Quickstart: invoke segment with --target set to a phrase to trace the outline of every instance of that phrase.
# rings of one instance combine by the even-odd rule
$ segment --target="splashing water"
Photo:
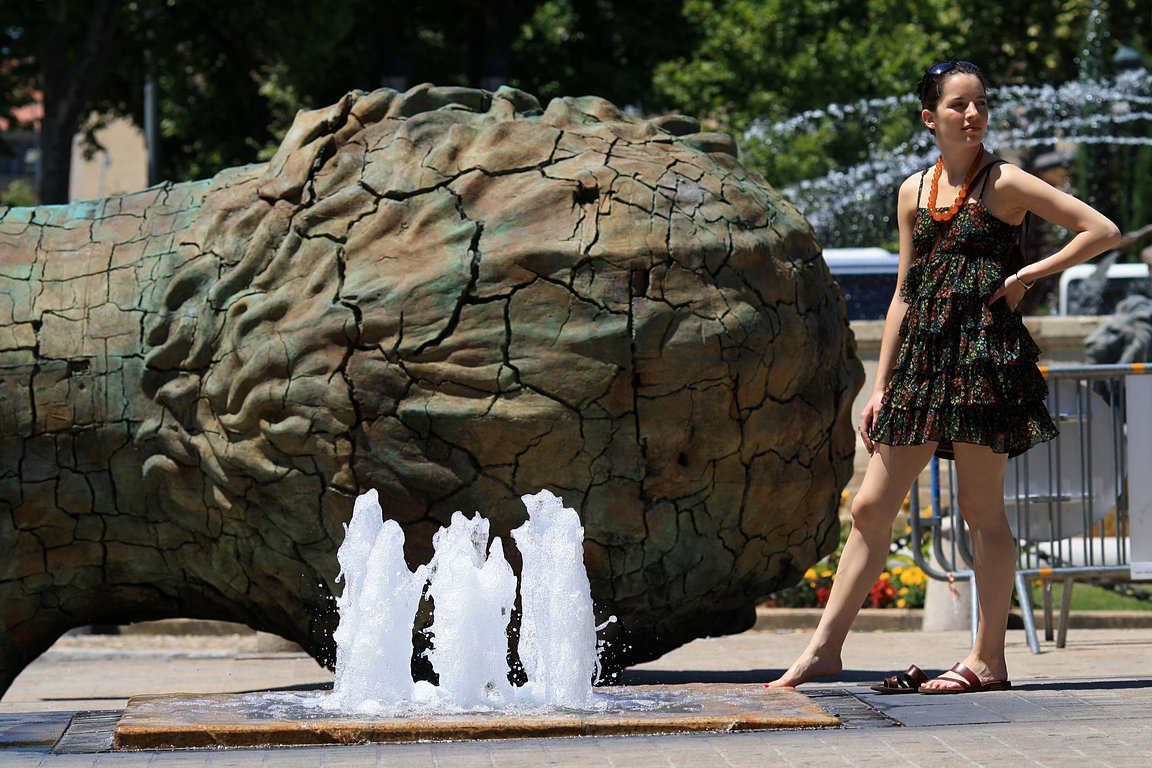
[[[516,596],[517,582],[498,537],[489,542],[489,522],[477,514],[470,518],[458,512],[433,538],[434,556],[428,564],[410,572],[403,558],[404,535],[396,521],[384,520],[376,491],[359,496],[338,555],[344,589],[338,600],[337,659],[333,693],[311,703],[324,709],[378,715],[549,708],[598,709],[591,685],[598,672],[595,623],[590,590],[583,559],[583,531],[577,513],[548,491],[522,497],[530,518],[511,534],[524,559],[520,586],[522,617],[518,651],[528,682],[518,689],[509,682],[507,630]],[[425,586],[434,606],[429,659],[439,678],[439,685],[412,681],[411,670],[413,621]]]
[[[599,675],[596,651],[596,633],[591,596],[583,560],[583,531],[576,512],[545,491],[535,496],[522,496],[529,513],[529,520],[511,534],[524,560],[521,593],[523,613],[518,653],[528,679],[523,689],[527,698],[575,708],[587,704],[589,689],[588,681]]]
[[[441,682],[436,690],[429,684],[421,685],[418,699],[429,700],[435,695],[459,707],[472,708],[486,705],[498,708],[512,700],[512,688],[508,678],[508,639],[506,631],[515,600],[516,578],[504,555],[500,538],[493,539],[488,554],[489,522],[477,514],[471,519],[456,511],[448,528],[440,530],[433,538],[435,555],[430,565],[429,595],[435,606],[435,618],[429,630],[433,645],[428,657]]]
[[[337,646],[335,681],[331,704],[336,709],[354,708],[358,702],[386,702],[413,698],[411,663],[413,648],[411,625],[420,600],[427,568],[420,568],[415,574],[409,571],[403,557],[404,533],[394,520],[383,521],[376,491],[372,490],[356,500],[352,521],[346,526],[345,539],[337,554],[341,570],[338,577],[345,585],[337,604],[341,619],[334,636]]]

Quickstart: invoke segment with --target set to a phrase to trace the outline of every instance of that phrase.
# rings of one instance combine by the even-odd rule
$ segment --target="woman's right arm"
[[[900,344],[900,330],[908,306],[900,294],[900,289],[903,284],[914,255],[913,235],[918,207],[919,174],[914,174],[901,185],[898,194],[899,263],[896,287],[885,320],[875,380],[872,393],[861,414],[860,421],[860,431],[865,447],[870,455],[874,450],[874,444],[871,438],[871,429],[895,364]]]

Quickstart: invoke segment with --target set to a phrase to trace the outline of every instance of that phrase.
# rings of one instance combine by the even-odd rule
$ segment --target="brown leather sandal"
[[[918,692],[921,685],[929,680],[928,676],[916,665],[911,665],[907,671],[884,679],[882,683],[870,686],[872,690],[885,694],[906,694]]]
[[[942,675],[936,679],[949,683],[958,687],[934,689],[920,688],[919,693],[927,695],[944,695],[966,693],[1002,691],[1011,689],[1011,683],[1007,679],[982,682],[974,672],[961,663],[958,663],[948,670],[962,679],[958,680],[951,678],[947,678]]]

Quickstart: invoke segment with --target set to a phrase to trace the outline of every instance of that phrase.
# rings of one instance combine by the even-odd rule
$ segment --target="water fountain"
[[[345,590],[338,600],[340,623],[335,634],[338,648],[333,693],[319,704],[329,711],[373,713],[497,710],[514,706],[583,708],[592,704],[592,681],[597,676],[596,631],[591,595],[583,560],[583,532],[577,513],[548,491],[523,497],[530,518],[512,534],[523,560],[520,588],[522,614],[517,651],[527,682],[515,689],[510,682],[508,630],[516,599],[517,581],[498,537],[489,541],[489,522],[478,514],[470,518],[459,512],[433,538],[435,554],[431,562],[410,572],[403,556],[404,535],[396,521],[384,520],[375,490],[359,498],[338,556]],[[428,631],[433,643],[427,655],[440,683],[414,682],[410,670],[413,648],[411,629],[424,589],[434,605],[434,619]]]
[[[131,700],[115,731],[115,744],[119,749],[277,745],[548,736],[603,735],[832,726],[839,720],[792,689],[765,690],[761,684],[702,684],[627,686],[593,689],[599,665],[593,603],[583,560],[584,533],[577,513],[548,491],[522,497],[529,519],[511,533],[523,563],[519,581],[505,557],[501,539],[490,537],[489,522],[477,513],[470,518],[459,512],[433,538],[435,554],[430,562],[410,571],[403,555],[404,534],[397,522],[384,519],[375,490],[359,497],[338,554],[343,592],[337,600],[340,616],[334,684],[331,692],[289,691],[191,696],[140,696]],[[428,657],[439,683],[413,680],[413,620],[425,595],[433,604]],[[510,682],[509,625],[519,591],[521,619],[516,653],[526,681],[517,687]]]

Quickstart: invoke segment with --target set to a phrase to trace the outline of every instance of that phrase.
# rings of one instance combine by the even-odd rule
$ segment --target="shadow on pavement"
[[[626,685],[680,684],[695,683],[726,683],[733,684],[762,682],[766,683],[777,678],[784,673],[786,669],[761,669],[710,671],[697,670],[625,670],[620,677],[620,683]],[[846,670],[840,674],[813,681],[813,684],[846,683],[851,684],[877,682],[895,673],[891,671]]]
[[[1129,678],[1103,678],[1096,680],[1075,680],[1031,681],[1013,685],[1012,690],[1018,692],[1059,691],[1063,692],[1078,691],[1095,691],[1128,690],[1152,688],[1152,678],[1133,679]]]

